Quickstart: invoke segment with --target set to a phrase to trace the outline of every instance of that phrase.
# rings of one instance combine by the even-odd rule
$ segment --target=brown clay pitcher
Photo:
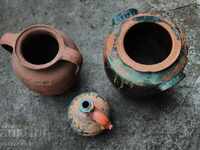
[[[12,54],[12,65],[13,69],[16,74],[28,88],[39,93],[43,95],[56,95],[61,94],[68,90],[75,82],[79,73],[82,62],[82,57],[77,47],[73,41],[67,36],[58,30],[50,26],[44,25],[33,25],[18,33],[7,33],[2,36],[0,40],[0,44],[7,50]]]

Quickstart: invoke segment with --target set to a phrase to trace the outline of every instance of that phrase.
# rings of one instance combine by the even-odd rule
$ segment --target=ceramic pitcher
[[[11,53],[12,57],[12,65],[13,69],[17,76],[26,86],[32,90],[44,95],[57,95],[65,92],[71,88],[78,76],[80,69],[82,61],[82,57],[77,47],[73,41],[66,35],[60,31],[50,26],[46,25],[32,25],[22,31],[18,33],[6,33],[2,36],[0,40],[0,44],[7,50]]]

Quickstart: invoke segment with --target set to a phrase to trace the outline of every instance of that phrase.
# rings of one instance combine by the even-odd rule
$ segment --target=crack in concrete
[[[167,10],[170,11],[171,11],[185,8],[193,6],[198,6],[199,5],[200,6],[200,4],[199,4],[196,2],[195,3],[191,3],[186,5],[181,6],[171,9]]]

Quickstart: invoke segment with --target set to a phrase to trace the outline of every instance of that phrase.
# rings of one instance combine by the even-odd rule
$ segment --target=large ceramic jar
[[[32,90],[44,95],[57,95],[62,93],[66,91],[74,84],[77,77],[79,73],[82,60],[81,55],[77,47],[73,41],[67,36],[58,30],[50,26],[44,25],[34,25],[29,27],[18,33],[7,33],[2,36],[0,40],[0,44],[7,50],[12,54],[12,65],[13,69],[16,74],[22,81],[26,86]]]
[[[188,49],[186,45],[185,38],[184,34],[182,33],[176,25],[165,19],[159,15],[148,13],[140,13],[135,9],[129,9],[119,13],[112,18],[113,25],[111,33],[107,37],[105,42],[104,55],[104,59],[105,69],[108,76],[110,80],[116,87],[125,92],[129,94],[138,96],[141,95],[151,94],[166,90],[172,87],[182,80],[185,76],[183,72],[184,68],[187,63],[187,53]]]

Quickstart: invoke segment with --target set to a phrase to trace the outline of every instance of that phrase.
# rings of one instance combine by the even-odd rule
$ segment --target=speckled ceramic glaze
[[[110,130],[112,129],[112,125],[108,118],[109,116],[109,110],[110,110],[108,102],[101,98],[98,94],[93,92],[88,92],[90,93],[84,93],[79,95],[75,97],[70,105],[68,112],[68,118],[70,122],[73,129],[79,134],[83,136],[92,136],[96,135],[100,133],[104,130],[106,129]]]

